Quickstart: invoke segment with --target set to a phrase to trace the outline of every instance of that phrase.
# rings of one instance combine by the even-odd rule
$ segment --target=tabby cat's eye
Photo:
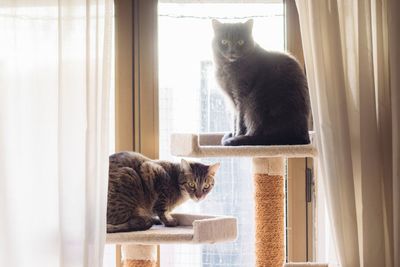
[[[244,44],[244,40],[240,40],[236,43],[238,43],[238,45],[242,46]]]
[[[204,187],[204,189],[206,189],[210,188],[210,184],[205,184]]]
[[[221,43],[224,45],[227,45],[228,43],[228,41],[224,39],[222,41],[221,39]]]
[[[191,182],[188,183],[191,188],[194,188],[195,187],[195,183]]]

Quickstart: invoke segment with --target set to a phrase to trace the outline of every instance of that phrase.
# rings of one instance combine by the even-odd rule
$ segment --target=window
[[[256,41],[266,49],[283,50],[285,45],[302,63],[301,40],[296,8],[294,0],[251,0],[247,1],[177,0],[134,0],[116,0],[116,46],[115,137],[115,151],[134,150],[154,158],[173,159],[170,154],[170,134],[174,132],[218,132],[231,130],[231,115],[218,89],[214,78],[211,45],[212,31],[210,19],[215,18],[225,21],[244,21],[250,18],[255,20],[254,33]],[[253,188],[250,173],[250,161],[245,159],[225,159],[203,159],[209,162],[222,161],[222,167],[218,174],[218,180],[212,194],[202,203],[187,203],[177,211],[184,212],[236,215],[239,221],[239,237],[236,242],[217,245],[194,246],[190,245],[167,245],[161,247],[161,266],[254,266]],[[308,165],[295,159],[291,159],[288,165],[287,189],[293,188],[287,206],[287,236],[288,258],[295,261],[305,261],[309,260],[328,261],[332,251],[330,231],[324,203],[324,194],[318,185],[316,189],[317,203],[307,203],[308,213],[318,218],[317,223],[306,215],[304,174]],[[106,246],[106,254],[110,256],[105,261],[105,266],[113,266],[113,246]],[[297,213],[304,213],[300,219]]]
[[[225,21],[242,22],[250,18],[254,18],[254,32],[255,40],[264,48],[272,50],[284,50],[284,20],[283,3],[279,1],[272,3],[225,3],[221,4],[209,3],[181,3],[169,3],[163,0],[158,6],[159,71],[159,154],[161,159],[172,159],[170,152],[170,135],[174,132],[225,132],[231,129],[232,116],[216,84],[213,66],[211,44],[213,34],[211,24],[211,18],[215,18]],[[250,164],[250,159],[236,159],[220,158],[218,159],[200,159],[209,162],[219,161],[222,163],[213,192],[201,203],[194,203],[190,201],[179,208],[179,212],[187,212],[232,215],[238,218],[239,226],[239,236],[237,242],[212,245],[171,245],[161,246],[161,266],[230,266],[254,266],[254,236],[253,191]]]

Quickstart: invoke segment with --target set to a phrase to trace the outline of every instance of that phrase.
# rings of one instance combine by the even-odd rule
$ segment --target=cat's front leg
[[[166,202],[165,196],[161,196],[155,204],[153,211],[157,214],[160,220],[165,226],[170,227],[174,227],[178,225],[178,224],[177,220],[170,215],[166,205],[167,201]]]
[[[246,134],[246,126],[244,120],[244,111],[242,105],[239,104],[241,103],[237,103],[236,108],[234,115],[234,129],[232,137],[244,135]]]
[[[233,130],[232,132],[228,132],[224,134],[221,140],[221,144],[224,145],[225,141],[228,139],[233,138],[231,137],[235,136],[236,124],[236,111],[235,114],[233,116],[233,126],[234,124]]]
[[[170,227],[174,227],[178,225],[178,221],[169,214],[169,212],[165,212],[160,212],[158,215],[161,221],[165,226]]]
[[[236,132],[235,136],[238,136],[245,135],[247,130],[245,125],[243,112],[238,112],[237,115],[235,128],[236,128],[235,132]]]
[[[221,144],[225,146],[231,144],[229,144],[231,139],[238,136],[243,135],[246,133],[244,125],[244,122],[240,115],[241,113],[237,111],[236,113],[235,111],[233,125],[234,125],[232,134],[231,132],[225,133],[223,137],[222,136]]]

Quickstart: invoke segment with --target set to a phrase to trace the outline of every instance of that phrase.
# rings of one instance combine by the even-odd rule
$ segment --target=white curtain
[[[360,0],[356,1],[338,0],[296,0],[299,13],[303,46],[315,125],[321,171],[320,176],[324,183],[334,236],[341,266],[364,266],[379,267],[400,266],[399,254],[400,250],[399,241],[399,194],[400,190],[399,183],[400,150],[399,137],[400,115],[400,64],[400,19],[399,21],[400,2],[396,0]]]
[[[108,111],[110,79],[113,0],[38,0],[24,1],[0,1],[0,266],[18,267],[27,266],[53,267],[62,266],[101,266],[105,235],[108,158]]]

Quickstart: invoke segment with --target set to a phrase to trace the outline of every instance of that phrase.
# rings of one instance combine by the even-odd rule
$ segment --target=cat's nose
[[[230,59],[237,59],[238,57],[237,53],[233,52],[231,53],[228,54],[228,55]]]
[[[195,195],[199,200],[202,196],[202,193],[200,192],[196,192]]]

